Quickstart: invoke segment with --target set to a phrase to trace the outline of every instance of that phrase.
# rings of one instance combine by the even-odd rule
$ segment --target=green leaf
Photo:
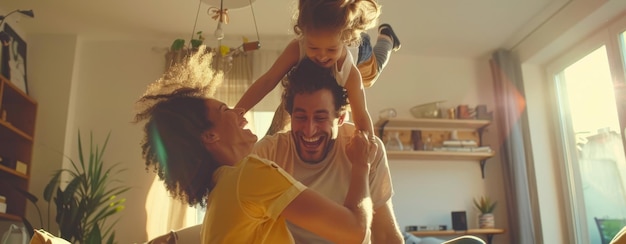
[[[185,40],[183,39],[177,39],[172,43],[171,48],[171,50],[174,51],[182,50],[185,44]]]
[[[86,238],[86,243],[93,244],[101,244],[102,242],[102,238],[99,227],[98,225],[94,225],[92,229]]]
[[[191,43],[192,48],[198,48],[202,45],[203,41],[199,39],[193,39],[190,41]]]
[[[65,190],[62,195],[63,195],[63,202],[68,202],[72,200],[70,199],[74,199],[76,192],[78,189],[79,185],[81,182],[81,178],[79,177],[75,177],[67,186]]]
[[[53,176],[51,180],[49,181],[44,190],[44,200],[48,202],[50,202],[53,192],[57,187],[60,176],[62,172],[63,171],[57,171]]]
[[[82,145],[80,131],[79,129],[78,134],[78,146],[79,158],[79,162],[80,162],[82,167],[81,167],[84,171],[84,159]],[[76,171],[78,172],[78,170],[74,164],[73,160],[72,163],[73,164]]]
[[[474,206],[482,213],[492,213],[497,205],[497,202],[492,202],[488,197],[482,196],[481,195],[480,200],[473,199]]]
[[[114,243],[115,233],[112,233],[109,237],[106,243],[107,244],[112,244]]]

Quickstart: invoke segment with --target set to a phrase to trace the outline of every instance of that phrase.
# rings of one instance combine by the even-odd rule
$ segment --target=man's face
[[[291,133],[295,142],[297,151],[301,159],[306,162],[311,163],[319,162],[325,158],[334,142],[337,136],[338,126],[340,120],[334,107],[334,99],[331,92],[325,88],[312,93],[295,94],[291,119]]]

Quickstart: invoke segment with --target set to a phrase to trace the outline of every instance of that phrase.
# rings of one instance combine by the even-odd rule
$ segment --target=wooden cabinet
[[[0,156],[3,160],[0,163],[0,195],[6,196],[7,209],[6,213],[0,213],[0,220],[14,220],[19,221],[25,214],[27,198],[18,191],[21,190],[28,191],[31,167],[37,104],[35,101],[5,78],[0,75]]]
[[[433,143],[437,146],[440,146],[443,139],[449,137],[451,131],[455,131],[462,135],[475,141],[481,146],[483,130],[492,122],[488,120],[438,119],[392,118],[379,120],[375,124],[378,136],[384,139],[387,131],[401,131],[404,135],[401,141],[411,146],[412,150],[395,151],[391,150],[386,151],[389,159],[405,159],[428,160],[457,160],[480,161],[482,177],[484,178],[484,168],[487,159],[493,157],[495,153],[492,149],[486,152],[472,151],[465,152],[457,151],[441,151],[421,150],[414,148],[412,142],[415,138],[411,138],[413,132],[420,131],[420,138],[424,138],[424,135],[435,136]]]

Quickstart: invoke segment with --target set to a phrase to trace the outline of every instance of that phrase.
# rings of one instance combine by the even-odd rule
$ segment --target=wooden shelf
[[[404,131],[405,139],[407,135],[406,131],[410,131],[410,140],[413,140],[413,131],[420,131],[419,137],[423,143],[424,138],[422,133],[428,132],[430,137],[436,135],[432,141],[433,145],[439,147],[443,142],[440,138],[437,142],[437,138],[449,137],[449,131],[460,131],[469,135],[475,137],[470,139],[476,141],[480,146],[482,143],[482,137],[483,129],[491,124],[491,120],[456,119],[416,118],[390,118],[388,119],[381,119],[374,124],[378,136],[383,138],[386,130]],[[387,158],[392,159],[436,160],[471,160],[480,162],[481,175],[484,179],[484,169],[486,164],[486,160],[494,156],[496,152],[468,152],[446,151],[387,151]],[[466,140],[469,138],[458,138]],[[405,141],[400,140],[404,143],[408,143]]]
[[[8,173],[27,180],[29,179],[29,176],[21,173],[15,170],[10,168],[3,165],[0,165],[0,171],[2,172],[6,172]]]
[[[493,234],[502,234],[505,232],[504,229],[470,229],[468,230],[463,231],[447,230],[437,231],[433,230],[429,231],[414,231],[410,232],[412,235],[417,236],[442,236],[465,235],[470,235]]]
[[[0,126],[4,127],[8,129],[21,137],[29,141],[31,141],[33,140],[32,136],[29,135],[22,131],[6,121],[2,120],[0,120]]]
[[[407,159],[430,160],[477,160],[481,161],[492,157],[496,154],[493,152],[458,152],[436,151],[387,151],[387,157],[390,159]]]
[[[22,218],[19,216],[11,214],[1,213],[0,214],[0,220],[7,220],[18,221],[22,221]]]
[[[374,126],[375,128],[413,130],[458,130],[473,131],[484,128],[492,122],[488,120],[473,120],[451,119],[427,119],[405,118],[390,118],[388,119],[382,119],[376,122]]]
[[[487,244],[491,244],[493,235],[506,233],[504,229],[471,229],[463,231],[448,230],[438,231],[416,231],[408,232],[415,236],[452,236],[473,235],[485,235],[487,240]]]

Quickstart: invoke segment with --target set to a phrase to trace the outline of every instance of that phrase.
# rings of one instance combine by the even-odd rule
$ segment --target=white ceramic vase
[[[481,214],[479,217],[479,228],[482,229],[488,229],[495,228],[495,219],[493,214],[491,213],[484,213],[486,214]]]

